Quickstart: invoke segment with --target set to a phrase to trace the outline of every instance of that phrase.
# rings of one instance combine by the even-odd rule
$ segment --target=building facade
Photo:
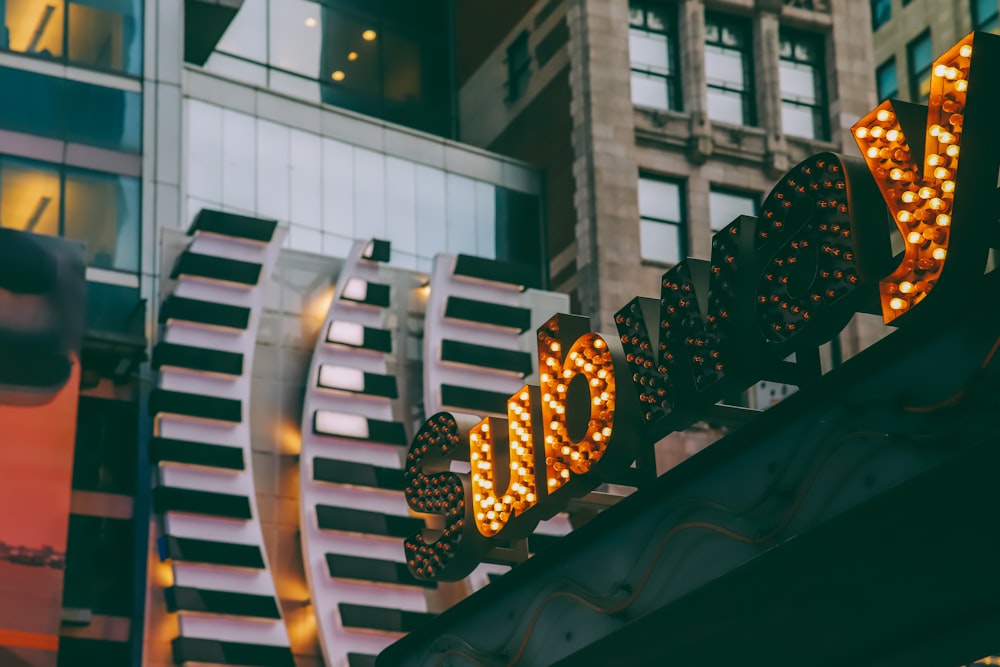
[[[877,93],[878,99],[899,99],[922,103],[926,103],[928,97],[931,65],[937,54],[973,30],[997,33],[1000,28],[1000,15],[997,3],[989,0],[937,2],[873,0],[871,4],[871,24]]]

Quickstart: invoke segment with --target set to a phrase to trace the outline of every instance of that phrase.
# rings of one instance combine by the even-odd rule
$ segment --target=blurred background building
[[[739,214],[755,214],[777,177],[812,153],[827,150],[856,154],[848,128],[882,97],[921,100],[932,59],[970,29],[997,30],[996,0],[513,0],[509,2],[356,0],[0,0],[0,226],[84,241],[87,248],[87,320],[59,654],[59,665],[170,664],[164,636],[157,636],[147,592],[159,585],[148,563],[157,528],[152,521],[149,397],[155,372],[148,363],[159,329],[177,238],[203,208],[275,221],[288,230],[267,301],[284,322],[313,319],[289,337],[269,329],[259,343],[291,356],[289,374],[254,377],[256,396],[281,396],[282,409],[296,415],[299,388],[277,386],[305,370],[322,315],[308,314],[310,301],[330,286],[356,239],[391,239],[390,271],[429,275],[435,255],[449,252],[519,263],[533,285],[569,295],[570,311],[591,316],[596,330],[613,331],[613,313],[635,295],[657,296],[660,274],[685,256],[708,257],[711,234]],[[254,435],[256,481],[268,554],[302,582],[296,513],[277,509],[296,502],[297,485],[282,477],[297,456],[264,427]],[[857,318],[825,353],[828,367],[861,349],[884,333],[877,320]],[[718,437],[719,430],[705,423],[661,446],[659,468],[668,468]],[[304,621],[291,640],[298,665],[320,664],[319,645]],[[761,406],[788,393],[787,387],[763,386],[748,401]],[[415,404],[410,423],[424,416]]]

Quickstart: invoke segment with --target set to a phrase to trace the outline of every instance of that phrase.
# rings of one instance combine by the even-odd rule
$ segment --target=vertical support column
[[[615,307],[633,296],[635,285],[639,283],[639,229],[634,114],[630,91],[628,40],[628,0],[573,0],[568,9],[572,134],[574,155],[575,203],[577,217],[578,269],[581,276],[579,294],[582,311],[593,318],[597,327],[612,327]]]
[[[754,74],[756,85],[756,100],[758,124],[766,133],[766,144],[768,167],[775,177],[788,170],[788,160],[787,147],[782,129],[781,113],[779,16],[782,4],[776,1],[766,2],[755,16],[753,22],[753,40]]]

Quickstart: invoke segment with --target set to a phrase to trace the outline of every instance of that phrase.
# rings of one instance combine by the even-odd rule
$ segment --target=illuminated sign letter
[[[508,400],[508,419],[486,418],[474,427],[470,434],[470,460],[475,521],[479,532],[486,537],[493,537],[506,526],[512,517],[521,514],[537,502],[538,494],[536,479],[534,433],[539,420],[539,387],[525,386]]]
[[[449,413],[437,413],[425,422],[411,444],[404,471],[404,492],[408,506],[415,511],[444,516],[443,526],[438,530],[426,529],[404,540],[404,550],[408,566],[415,577],[426,579],[458,580],[474,569],[481,554],[475,543],[477,531],[465,529],[470,522],[470,508],[466,502],[464,489],[468,487],[468,475],[449,472],[450,458],[464,456],[466,452],[458,424]]]
[[[997,157],[1000,153],[1000,133],[995,126],[998,95],[995,75],[1000,64],[1000,38],[984,33],[971,33],[934,62],[931,77],[928,107],[887,100],[853,126],[854,135],[904,241],[905,250],[901,264],[879,284],[883,317],[886,324],[900,318],[933,293],[946,300],[950,292],[963,289],[969,279],[982,274],[984,266],[995,216]],[[971,132],[975,140],[963,142],[963,136]]]
[[[616,363],[614,351],[603,337],[589,331],[589,318],[561,314],[549,319],[538,331],[538,345],[541,393],[542,428],[538,429],[544,436],[546,487],[549,494],[563,488],[592,487],[604,480],[599,479],[600,471],[577,484],[570,484],[571,479],[580,479],[605,460],[612,437],[618,443],[613,451],[612,462],[599,468],[613,468],[616,462],[634,460],[637,443],[635,424],[635,400],[628,381],[620,385],[616,382],[616,366],[620,366],[622,377],[627,378],[628,368],[620,361]]]

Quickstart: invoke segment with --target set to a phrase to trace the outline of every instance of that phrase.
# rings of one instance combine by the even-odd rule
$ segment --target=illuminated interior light
[[[340,343],[355,346],[362,346],[364,342],[364,326],[358,323],[338,320],[333,320],[330,325],[327,334],[326,340],[331,343]]]
[[[897,297],[890,300],[890,307],[894,310],[902,310],[906,309],[908,305],[906,300]]]
[[[321,364],[319,369],[318,380],[318,384],[323,387],[356,392],[360,392],[364,390],[364,372],[359,369],[342,366],[338,366],[327,364]]]
[[[305,26],[311,28],[315,27],[317,25],[317,21],[314,17],[309,17],[305,19]]]
[[[361,278],[353,277],[348,280],[342,293],[344,298],[357,301],[363,301],[367,298],[368,282]]]
[[[360,415],[321,410],[317,410],[314,416],[314,428],[317,433],[335,436],[341,436],[362,439],[367,439],[369,435],[368,423],[366,418]]]
[[[331,73],[331,77],[333,80],[338,82],[342,81],[346,78],[346,74],[341,70],[337,70]]]
[[[362,32],[362,38],[366,41],[373,41],[376,39],[377,35],[375,31],[371,29],[367,29]]]
[[[359,56],[357,52],[353,51],[352,51],[348,53],[348,59],[349,61],[353,61],[357,60]]]

